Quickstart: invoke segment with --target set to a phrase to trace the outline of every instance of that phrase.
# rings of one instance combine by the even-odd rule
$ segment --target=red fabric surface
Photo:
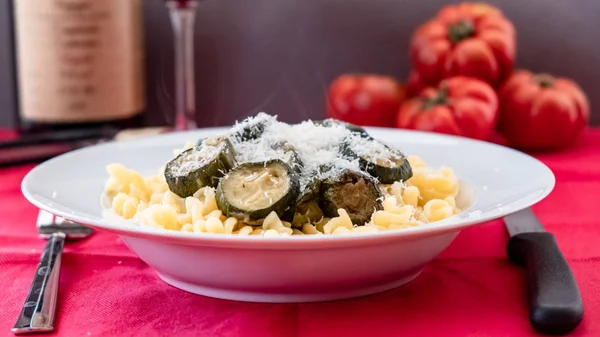
[[[190,294],[171,287],[161,281],[150,268],[130,252],[118,237],[109,233],[97,232],[92,238],[65,246],[61,276],[57,322],[54,335],[67,336],[327,336],[465,336],[478,337],[536,336],[528,321],[524,271],[508,261],[505,255],[505,245],[508,237],[502,222],[496,221],[463,231],[451,246],[413,282],[391,291],[358,299],[325,303],[297,304],[269,304],[245,303],[214,299]],[[556,189],[549,197],[533,208],[548,230],[554,233],[578,280],[585,305],[585,319],[570,336],[600,336],[600,153],[600,129],[587,130],[579,145],[565,152],[537,156],[552,168],[557,178]],[[0,169],[0,336],[7,335],[19,314],[45,241],[37,238],[35,224],[37,210],[24,199],[20,192],[20,180],[32,166]]]

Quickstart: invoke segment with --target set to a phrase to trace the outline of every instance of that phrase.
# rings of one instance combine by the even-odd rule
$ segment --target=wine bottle
[[[18,111],[21,129],[25,131],[44,129],[84,128],[111,125],[125,127],[137,126],[145,107],[141,10],[141,0],[13,0],[13,11],[16,75],[18,94]]]

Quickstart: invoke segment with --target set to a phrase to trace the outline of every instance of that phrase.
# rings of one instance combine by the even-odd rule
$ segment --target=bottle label
[[[21,119],[45,123],[89,122],[130,118],[144,109],[143,74],[143,61],[140,0],[18,0],[14,2],[17,67],[19,90],[20,113]]]

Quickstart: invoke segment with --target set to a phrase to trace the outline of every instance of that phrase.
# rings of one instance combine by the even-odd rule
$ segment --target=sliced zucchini
[[[296,213],[297,205],[296,203],[293,203],[291,207],[280,216],[280,219],[283,221],[289,222],[291,223],[293,221],[295,213]]]
[[[354,159],[358,158],[361,169],[378,179],[380,183],[389,184],[399,181],[405,181],[411,178],[413,173],[410,164],[404,154],[399,150],[386,145],[370,137],[366,138],[362,137],[349,137],[342,142],[341,149],[342,154],[350,159]]]
[[[216,187],[220,178],[236,165],[233,148],[229,140],[223,137],[205,138],[200,146],[196,146],[185,151],[169,162],[166,166],[164,175],[170,190],[176,194],[183,198],[193,195],[199,189],[206,186]]]
[[[231,216],[246,222],[264,219],[269,213],[274,212],[281,218],[288,210],[294,206],[299,194],[299,177],[286,163],[277,159],[264,162],[246,163],[238,166],[221,179],[218,185],[216,194],[217,204],[220,210],[227,216]]]
[[[339,174],[332,178],[327,178],[321,183],[320,192],[319,205],[325,216],[330,217],[338,217],[338,209],[342,208],[346,210],[354,225],[363,225],[370,220],[371,216],[374,211],[383,209],[382,200],[383,195],[378,182],[366,173],[349,170],[344,170]]]
[[[251,119],[246,119],[240,123],[242,127],[232,135],[239,141],[242,142],[258,139],[262,136],[267,126],[267,121],[263,120],[258,120],[258,121]]]
[[[307,186],[301,194],[298,200],[296,209],[293,217],[292,224],[296,227],[300,227],[307,223],[313,223],[319,221],[324,215],[319,206],[319,192],[321,181],[316,179]]]
[[[369,136],[365,129],[363,127],[350,123],[339,120],[332,118],[327,118],[329,119],[313,121],[315,125],[320,125],[326,127],[331,127],[337,125],[343,126],[349,130],[353,133],[359,135],[363,137],[367,137]]]
[[[286,141],[277,143],[272,147],[275,149],[281,149],[284,153],[281,159],[291,167],[296,173],[300,174],[303,169],[303,163],[299,155],[292,144]]]

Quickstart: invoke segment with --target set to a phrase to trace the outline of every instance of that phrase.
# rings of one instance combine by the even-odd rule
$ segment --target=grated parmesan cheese
[[[351,135],[349,140],[347,140],[353,152],[358,156],[382,166],[393,168],[399,166],[403,163],[404,159],[401,153],[400,153],[392,147],[380,141],[354,135]]]
[[[302,164],[300,181],[302,189],[306,188],[315,178],[322,180],[337,177],[347,170],[361,171],[358,159],[351,159],[341,155],[340,147],[343,142],[347,142],[352,149],[362,156],[366,155],[375,156],[394,154],[381,143],[370,141],[353,133],[342,124],[319,125],[310,120],[292,125],[278,121],[276,115],[271,115],[261,112],[240,122],[236,122],[226,134],[220,135],[228,138],[235,150],[236,159],[237,163],[256,162],[264,162],[274,159],[279,159],[293,166],[292,160],[294,156],[289,150],[290,147],[295,151]],[[194,163],[183,162],[180,172],[188,172],[201,166],[206,161],[201,157],[205,155],[209,158],[213,158],[214,154],[200,151],[192,154],[201,161]],[[324,166],[329,169],[323,171]],[[219,148],[208,147],[215,150]]]
[[[170,166],[170,173],[175,176],[183,176],[199,169],[209,163],[216,158],[221,150],[221,147],[209,146],[204,146],[202,147],[196,147],[177,157],[175,160],[176,165]]]
[[[230,132],[229,137],[236,152],[236,158],[238,162],[255,162],[266,161],[270,159],[280,159],[286,161],[290,155],[282,147],[277,145],[287,142],[296,152],[303,166],[302,175],[300,181],[303,189],[315,178],[325,179],[337,176],[346,170],[360,171],[358,160],[343,159],[340,153],[340,143],[352,134],[344,125],[319,126],[310,120],[293,125],[278,121],[276,116],[269,115],[261,112],[254,117],[249,118],[242,122],[236,123]],[[263,129],[260,138],[244,141],[235,136],[255,125],[261,125]],[[332,167],[328,171],[321,172],[323,166]]]

